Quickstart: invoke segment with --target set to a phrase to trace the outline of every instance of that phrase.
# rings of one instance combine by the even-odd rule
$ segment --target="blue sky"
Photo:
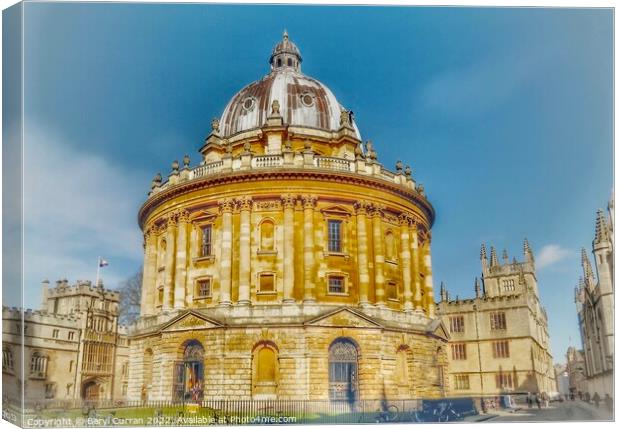
[[[156,172],[168,173],[171,161],[189,153],[197,163],[197,151],[210,128],[211,117],[219,116],[230,97],[240,88],[267,73],[269,53],[285,27],[303,52],[303,71],[328,85],[343,105],[353,110],[363,137],[374,141],[381,162],[391,169],[398,158],[410,163],[438,213],[433,230],[433,262],[436,291],[443,280],[453,296],[472,296],[474,277],[480,275],[479,250],[482,242],[521,258],[523,237],[528,237],[537,257],[539,288],[549,315],[553,351],[558,361],[570,343],[579,344],[572,290],[580,274],[579,249],[592,243],[596,208],[605,206],[612,190],[612,10],[597,9],[388,8],[368,7],[160,5],[132,4],[26,4],[25,13],[25,233],[26,307],[38,306],[40,279],[94,279],[99,254],[111,262],[102,277],[113,288],[142,264],[141,234],[135,217]],[[18,296],[11,289],[4,293],[5,303],[17,304]]]

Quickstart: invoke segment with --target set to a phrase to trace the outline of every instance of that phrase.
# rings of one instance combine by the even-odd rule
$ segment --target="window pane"
[[[331,252],[341,252],[341,221],[337,220],[328,220],[328,250]]]

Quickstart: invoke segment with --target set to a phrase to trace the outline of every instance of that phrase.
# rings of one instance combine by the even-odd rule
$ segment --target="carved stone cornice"
[[[303,205],[304,209],[315,209],[318,198],[316,196],[312,195],[302,195],[301,198]]]
[[[261,170],[225,173],[184,182],[172,186],[150,196],[141,207],[139,213],[139,222],[141,227],[155,208],[171,199],[184,194],[209,187],[238,184],[248,184],[253,182],[269,180],[286,181],[303,181],[312,180],[321,183],[345,184],[364,187],[374,190],[380,190],[403,198],[420,209],[428,222],[424,222],[427,227],[431,226],[434,220],[435,212],[429,201],[413,190],[380,178],[355,173],[332,171],[303,170],[294,168],[288,169],[283,168],[276,170]]]
[[[296,199],[297,199],[295,195],[291,194],[284,194],[281,196],[282,204],[284,208],[285,209],[289,208],[293,208],[295,207]]]

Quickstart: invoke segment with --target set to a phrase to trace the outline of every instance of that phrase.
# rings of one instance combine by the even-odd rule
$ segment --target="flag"
[[[102,258],[100,258],[99,261],[99,267],[105,267],[109,265],[107,261]]]

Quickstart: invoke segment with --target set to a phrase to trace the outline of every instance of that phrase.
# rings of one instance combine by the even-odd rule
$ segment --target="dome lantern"
[[[271,71],[285,68],[289,68],[299,72],[301,71],[301,66],[302,58],[298,48],[289,38],[287,31],[285,29],[284,31],[282,39],[274,48],[269,61],[271,65]]]

